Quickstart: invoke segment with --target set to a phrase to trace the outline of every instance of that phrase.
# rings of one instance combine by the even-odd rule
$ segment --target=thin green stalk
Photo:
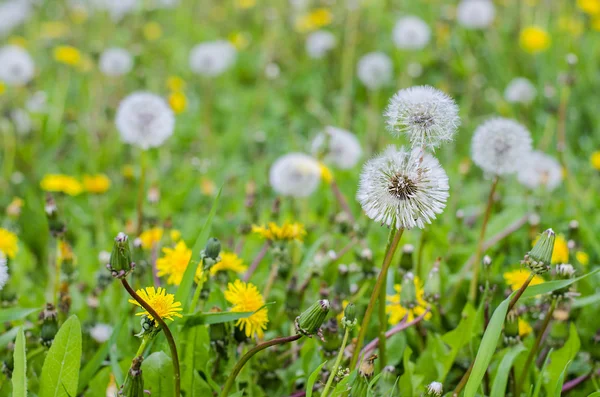
[[[365,312],[356,344],[351,361],[350,368],[354,368],[358,360],[360,351],[363,343],[376,301],[378,297],[393,257],[396,251],[404,229],[396,231],[392,229],[389,234],[395,233],[390,246],[386,248],[386,252],[381,271],[378,277],[374,288],[371,295],[369,303]]]
[[[386,341],[387,339],[385,335],[387,322],[386,307],[387,279],[387,271],[383,276],[382,288],[380,289],[379,296],[379,309],[378,313],[379,329],[379,363],[381,372],[385,367],[387,362],[386,351]],[[395,229],[391,229],[386,246],[386,252],[389,250],[396,233]]]
[[[326,383],[324,389],[321,394],[321,397],[326,397],[335,377],[336,372],[341,362],[350,332],[350,328],[346,327],[342,343],[335,362],[331,369],[330,374]]]
[[[145,191],[146,169],[146,151],[142,150],[140,154],[140,167],[141,167],[139,184],[138,189],[137,203],[136,207],[137,209],[137,235],[141,235],[143,228],[143,207]]]
[[[515,305],[518,300],[524,292],[534,277],[536,275],[532,272],[531,272],[528,278],[519,289],[509,303],[508,310],[507,308],[507,313],[510,312]]]
[[[192,300],[192,305],[191,303],[189,314],[193,313],[196,309],[201,293],[204,283],[204,279],[202,276],[202,278],[198,283],[195,290]]]

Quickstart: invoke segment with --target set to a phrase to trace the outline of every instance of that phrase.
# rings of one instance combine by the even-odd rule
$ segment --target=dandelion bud
[[[315,334],[319,335],[322,339],[320,328],[324,321],[330,309],[330,304],[328,300],[324,299],[316,302],[308,309],[295,319],[295,323],[297,332],[310,337]]]
[[[424,287],[424,299],[429,302],[434,302],[439,300],[441,291],[441,278],[439,269],[440,257],[436,262],[430,272],[427,280]]]
[[[323,352],[324,356],[329,358],[336,357],[342,342],[337,319],[335,318],[331,318],[324,322],[321,328],[323,336],[325,340],[321,345]],[[343,322],[341,322],[341,323],[343,327]]]
[[[555,232],[551,229],[547,229],[541,236],[531,251],[527,254],[522,262],[528,266],[531,271],[539,275],[547,271],[551,262],[555,239]]]
[[[407,272],[402,281],[400,295],[400,300],[403,306],[410,309],[416,306],[417,302],[416,299],[416,291],[414,283],[414,276],[411,272]]]
[[[42,322],[41,326],[40,339],[41,344],[46,347],[50,347],[51,346],[55,336],[58,331],[57,312],[54,307],[51,303],[47,303],[45,309],[40,313],[39,318]]]
[[[48,222],[50,233],[55,237],[59,236],[65,233],[66,229],[64,222],[59,218],[58,214],[58,210],[54,199],[49,193],[46,197],[45,207],[44,207]]]
[[[356,308],[354,304],[353,303],[349,303],[346,307],[344,311],[344,316],[342,319],[342,323],[344,327],[350,329],[350,330],[355,327],[357,323],[356,312]]]
[[[405,244],[402,249],[402,255],[400,261],[400,268],[404,270],[405,271],[411,271],[413,268],[413,258],[414,246],[411,244]]]
[[[162,329],[157,326],[156,322],[148,317],[148,316],[143,315],[140,322],[141,330],[138,334],[134,334],[139,338],[144,338],[142,337],[152,338]]]
[[[143,356],[138,356],[133,359],[132,364],[130,368],[124,384],[121,387],[117,395],[120,397],[145,397],[143,384],[143,380],[141,367],[143,360]]]
[[[429,397],[441,397],[443,393],[443,387],[442,383],[434,381],[429,384],[426,389],[426,396]]]
[[[204,266],[206,270],[211,267],[215,264],[220,260],[219,256],[221,249],[221,245],[219,240],[211,236],[207,242],[205,248],[202,252],[201,255],[204,261]]]
[[[110,262],[106,266],[111,272],[112,276],[118,278],[125,278],[135,267],[135,263],[132,261],[129,243],[127,235],[121,232],[115,237],[113,247],[110,258]]]
[[[511,310],[507,315],[504,327],[504,343],[510,346],[514,345],[520,342],[519,329],[519,324],[518,326],[519,319],[518,314],[515,310]]]

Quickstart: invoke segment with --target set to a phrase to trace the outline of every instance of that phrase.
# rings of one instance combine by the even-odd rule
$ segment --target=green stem
[[[127,291],[152,317],[158,323],[165,334],[170,350],[172,358],[174,373],[175,397],[180,397],[180,367],[176,345],[172,333],[164,321],[149,304],[142,299],[131,287],[125,278],[122,278],[121,281],[124,287]]]
[[[291,336],[278,338],[267,341],[259,344],[250,350],[243,356],[240,359],[236,364],[228,378],[226,382],[220,395],[222,397],[227,397],[234,383],[237,376],[244,366],[250,359],[254,355],[259,352],[271,346],[282,344],[295,341],[299,339],[304,335],[300,334],[297,334]]]
[[[391,245],[387,248],[381,271],[378,277],[374,288],[371,295],[369,303],[365,312],[352,358],[350,368],[354,368],[358,360],[360,351],[363,343],[375,304],[385,279],[394,254],[396,251],[404,229],[396,231],[392,229],[389,234],[395,233]]]
[[[196,310],[197,304],[199,300],[204,283],[204,277],[202,277],[200,281],[198,283],[195,290],[190,308],[189,314],[191,314]],[[209,273],[208,275],[207,273],[206,277],[210,277]]]
[[[137,204],[136,206],[137,210],[137,233],[138,237],[142,232],[143,228],[143,207],[145,191],[146,169],[146,153],[143,149],[140,154],[140,165],[141,169],[140,172],[140,177],[138,189]]]
[[[321,394],[321,397],[326,397],[335,377],[336,372],[341,362],[350,332],[350,328],[346,326],[346,328],[340,349],[335,362],[331,369],[327,382]]]
[[[386,306],[387,280],[387,271],[383,276],[382,286],[379,293],[379,308],[378,312],[379,332],[379,363],[381,372],[385,368],[387,360],[386,353],[386,335],[385,337],[387,323]],[[396,229],[391,229],[386,246],[386,252],[389,250],[396,233]]]
[[[528,278],[519,289],[509,303],[508,310],[507,308],[507,313],[510,312],[526,289],[534,277],[536,275],[532,272],[531,272]]]

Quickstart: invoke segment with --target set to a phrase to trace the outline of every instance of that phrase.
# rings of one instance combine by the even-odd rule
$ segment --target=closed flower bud
[[[356,308],[354,304],[353,303],[349,303],[346,307],[344,311],[344,317],[342,318],[342,322],[343,326],[347,328],[352,329],[356,326],[357,322],[356,313]]]
[[[443,393],[443,387],[442,383],[434,381],[429,384],[426,389],[426,396],[429,397],[441,397]]]
[[[545,273],[549,268],[551,261],[555,239],[555,232],[551,229],[547,229],[541,236],[531,251],[527,254],[522,262],[528,266],[532,272],[539,275]]]
[[[118,397],[147,397],[144,393],[144,389],[142,373],[141,366],[143,360],[143,356],[138,356],[133,359],[132,364],[130,368],[124,384],[121,387],[118,393]]]
[[[204,258],[210,258],[216,261],[221,251],[221,244],[219,240],[213,237],[211,237],[207,242],[202,254]]]
[[[140,320],[141,330],[136,336],[140,338],[146,337],[147,338],[153,338],[161,329],[161,327],[157,327],[155,321],[150,319],[149,317],[144,315]]]
[[[416,293],[416,289],[414,283],[414,276],[411,272],[407,272],[402,281],[400,295],[400,301],[403,306],[409,309],[411,309],[416,306],[417,302]]]
[[[42,321],[40,335],[40,341],[43,346],[50,347],[59,329],[57,319],[57,312],[53,304],[48,303],[45,309],[40,313],[39,318]]]
[[[511,310],[507,315],[504,327],[504,340],[505,344],[511,346],[516,344],[520,342],[519,328],[518,321],[519,323],[519,318],[518,314],[515,310]]]
[[[431,303],[438,301],[440,299],[441,289],[441,278],[439,268],[441,258],[438,258],[432,268],[425,283],[424,288],[424,299]]]
[[[111,254],[110,261],[107,265],[107,267],[111,272],[112,276],[118,278],[125,278],[134,268],[136,264],[132,261],[129,243],[127,235],[121,232],[115,237]]]
[[[324,299],[316,302],[299,316],[296,318],[295,323],[297,332],[310,337],[315,334],[322,338],[320,328],[325,320],[330,308],[330,304],[328,300]]]

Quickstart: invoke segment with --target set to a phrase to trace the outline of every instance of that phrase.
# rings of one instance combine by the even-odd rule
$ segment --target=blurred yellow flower
[[[386,313],[389,315],[389,324],[394,325],[399,324],[406,315],[408,321],[412,321],[417,317],[421,316],[427,310],[428,304],[424,299],[424,289],[421,280],[415,276],[413,281],[414,283],[416,294],[416,305],[411,308],[407,308],[402,305],[400,294],[402,289],[400,284],[397,284],[393,287],[397,294],[391,295],[387,295]],[[432,317],[431,312],[428,312],[423,319],[428,320]]]
[[[62,240],[59,242],[58,257],[61,262],[67,262],[74,263],[76,262],[76,258],[71,246],[68,242]]]
[[[167,283],[171,285],[180,285],[185,272],[192,256],[192,250],[188,248],[184,241],[179,241],[174,248],[166,247],[162,249],[164,256],[156,260],[156,267],[158,271],[157,275],[160,277],[164,276],[168,276]]]
[[[85,22],[88,18],[88,13],[84,7],[71,6],[70,9],[70,15],[71,19],[75,24],[79,25]]]
[[[10,231],[4,228],[0,228],[0,252],[4,253],[7,257],[13,259],[18,251],[18,239],[17,235]]]
[[[83,190],[81,183],[74,178],[70,176],[61,174],[48,174],[43,177],[40,183],[41,188],[45,191],[52,192],[61,192],[73,196],[79,195]]]
[[[561,31],[566,32],[570,34],[575,37],[579,37],[584,31],[584,25],[583,21],[578,19],[571,16],[571,17],[564,16],[559,18],[558,22],[558,26]]]
[[[247,47],[249,43],[248,35],[244,33],[240,32],[234,32],[229,35],[229,41],[239,50],[243,49]]]
[[[232,271],[236,273],[242,273],[246,271],[248,267],[243,264],[243,260],[234,253],[232,252],[221,252],[220,254],[221,260],[210,268],[210,274],[214,276],[216,274],[220,271]]]
[[[162,238],[164,232],[162,228],[154,227],[141,233],[140,238],[142,248],[147,249],[152,249],[155,245],[159,243]]]
[[[173,229],[170,232],[170,239],[174,242],[176,242],[180,240],[181,238],[181,233],[179,230]]]
[[[236,0],[236,7],[240,9],[246,9],[254,7],[256,4],[256,0]]]
[[[121,171],[122,175],[127,179],[133,179],[135,175],[134,167],[133,166],[129,164],[125,164],[122,168]]]
[[[600,14],[600,0],[577,0],[577,5],[579,9],[580,9],[584,12],[591,15],[595,15]]]
[[[166,83],[168,89],[172,92],[179,92],[184,90],[185,86],[185,81],[181,78],[177,76],[169,76]]]
[[[6,210],[6,214],[10,217],[17,217],[21,214],[21,209],[24,203],[23,199],[22,199],[18,197],[14,197],[10,204],[7,206]]]
[[[85,175],[83,178],[83,185],[86,191],[90,193],[95,193],[99,194],[104,193],[110,188],[111,182],[109,178],[104,174],[97,174],[95,175]]]
[[[265,303],[263,298],[256,286],[250,283],[245,283],[236,279],[234,283],[229,283],[227,289],[224,293],[224,298],[234,306],[231,309],[232,312],[254,312],[261,308],[261,310],[246,318],[239,319],[235,325],[243,331],[248,338],[252,337],[255,333],[260,338],[262,338],[268,322],[268,308],[264,307]]]
[[[518,290],[525,282],[529,276],[531,272],[527,269],[516,269],[518,270],[509,271],[504,273],[503,277],[507,285],[509,285],[513,291]],[[535,285],[540,284],[544,282],[543,278],[535,274],[529,285]]]
[[[61,21],[51,21],[49,22],[45,22],[41,24],[40,31],[40,37],[47,39],[55,39],[60,38],[65,36],[69,33],[69,29],[68,25]]]
[[[600,172],[600,151],[597,151],[593,152],[590,158],[590,163],[594,169],[599,170]]]
[[[330,184],[333,180],[333,175],[330,169],[322,163],[319,164],[321,172],[321,177],[325,183]]]
[[[304,227],[301,223],[293,223],[287,222],[280,226],[270,221],[267,226],[262,226],[252,225],[252,232],[268,240],[275,241],[289,241],[294,240],[303,241],[303,237],[307,234]]]
[[[575,255],[577,260],[581,265],[586,266],[589,264],[589,255],[585,252],[581,251],[577,251]]]
[[[526,51],[530,53],[536,53],[541,52],[549,48],[551,40],[549,34],[543,29],[539,27],[534,26],[530,26],[522,30],[520,34],[520,44],[522,48]]]
[[[519,335],[520,337],[524,337],[532,332],[533,330],[529,323],[526,321],[519,318],[518,321],[518,329]]]
[[[8,39],[8,43],[12,45],[18,46],[22,48],[26,48],[27,46],[27,41],[24,37],[20,36],[13,36]]]
[[[65,46],[61,46],[55,47],[54,52],[54,59],[59,62],[65,64],[72,66],[77,66],[81,63],[82,57],[80,52],[77,48],[70,46]]]
[[[591,24],[591,26],[594,31],[600,31],[600,16],[596,16],[592,19]]]
[[[216,186],[212,180],[205,177],[201,179],[200,184],[200,189],[202,193],[203,194],[207,196],[213,196],[216,190]]]
[[[2,94],[6,91],[6,87],[4,83],[1,80],[0,83],[0,94]]]
[[[173,321],[175,317],[183,317],[179,312],[183,310],[180,302],[175,302],[174,298],[174,294],[168,294],[165,289],[160,287],[156,289],[153,287],[146,287],[148,288],[136,290],[136,292],[156,313],[159,317]],[[153,316],[148,311],[144,310],[145,311],[135,314],[138,316],[146,315],[150,320],[154,320]],[[129,299],[128,301],[133,304],[142,307],[138,302],[133,299]],[[158,321],[155,327],[159,326]]]
[[[175,114],[179,114],[183,112],[187,107],[187,99],[184,93],[180,92],[172,92],[168,98],[168,102],[171,108]]]
[[[156,22],[149,22],[144,25],[143,30],[144,37],[149,41],[154,41],[159,39],[162,35],[162,28],[160,24]]]
[[[332,13],[328,9],[324,8],[319,8],[310,12],[299,17],[296,21],[296,28],[299,32],[304,33],[313,31],[328,25],[332,22],[333,18]]]
[[[342,309],[338,314],[336,317],[337,321],[341,324],[341,322],[344,317],[344,312],[346,308],[349,303],[349,301],[344,299],[342,302]]]

